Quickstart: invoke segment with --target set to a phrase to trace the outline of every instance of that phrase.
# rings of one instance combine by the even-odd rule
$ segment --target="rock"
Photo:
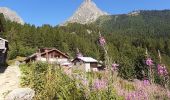
[[[109,15],[105,12],[104,12],[97,7],[95,3],[91,0],[85,0],[73,15],[64,25],[67,25],[69,23],[75,23],[86,24],[91,23],[95,21],[96,21],[97,18],[104,15]]]
[[[9,93],[5,98],[5,100],[32,100],[35,94],[35,91],[29,88],[19,88],[17,89],[16,89]]]
[[[10,21],[19,23],[23,25],[24,23],[24,22],[20,16],[18,16],[18,14],[14,11],[6,7],[0,7],[0,14],[1,12],[4,16],[6,20],[10,20]]]

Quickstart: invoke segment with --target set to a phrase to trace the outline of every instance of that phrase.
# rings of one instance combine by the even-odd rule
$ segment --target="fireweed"
[[[165,65],[165,64],[158,64],[157,67],[157,72],[161,79],[163,79],[163,82],[162,82],[165,88],[169,88],[167,86],[169,83],[169,77],[167,69]],[[158,57],[160,61],[160,63],[162,63],[162,60],[161,53],[158,49]]]
[[[145,79],[144,78],[143,83],[145,86],[150,85],[150,81],[148,79]]]
[[[105,38],[99,33],[99,43],[102,48],[103,48],[105,55],[104,54],[105,60],[105,64],[104,62],[106,69],[106,73],[108,73],[108,76],[107,79],[108,77],[107,81],[108,79],[107,86],[107,96],[108,98],[106,99],[110,99],[113,86],[112,87],[113,81],[113,71],[111,67],[112,66],[111,63],[108,53],[108,47],[107,47]],[[115,65],[114,67],[116,67]]]
[[[166,89],[169,82],[169,79],[168,72],[165,65],[163,64],[158,64],[157,67],[157,72],[161,79],[163,79],[162,85],[163,84]]]
[[[99,43],[102,47],[103,46],[107,43],[106,42],[105,38],[100,35],[99,38]]]
[[[120,65],[119,64],[113,63],[112,66],[112,70],[115,71],[119,68],[116,68]]]
[[[157,70],[159,75],[164,77],[168,75],[168,72],[165,65],[161,64],[163,65],[159,64],[157,66]]]
[[[138,91],[134,91],[129,93],[128,94],[126,98],[126,100],[149,100],[147,94],[146,95],[145,91],[141,90],[136,90]]]
[[[149,68],[148,67],[149,71],[149,78],[151,85],[153,82],[153,78],[154,80],[153,73],[153,64],[154,66],[153,61],[151,58],[147,58],[146,60],[146,64]]]
[[[150,68],[151,67],[155,64],[153,64],[153,60],[151,58],[147,58],[146,62],[146,66],[147,64]]]
[[[93,88],[96,90],[106,89],[107,87],[107,81],[106,80],[102,80],[96,79],[95,81],[94,79]]]

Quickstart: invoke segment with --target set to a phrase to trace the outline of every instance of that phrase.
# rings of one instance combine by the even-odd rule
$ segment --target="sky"
[[[83,1],[84,0],[0,0],[0,7],[7,7],[17,12],[20,17],[27,23],[37,25],[35,26],[40,26],[44,24],[49,24],[53,26],[60,24],[67,20],[73,14]],[[99,8],[106,12],[110,14],[123,14],[136,10],[157,10],[170,9],[170,0],[93,0]]]

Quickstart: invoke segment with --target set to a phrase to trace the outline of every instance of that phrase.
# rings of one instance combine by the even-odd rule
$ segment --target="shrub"
[[[119,98],[119,96],[117,96],[115,91],[114,88],[112,88],[109,94],[106,87],[106,89],[99,90],[93,89],[94,78],[101,77],[102,77],[101,73],[96,75],[93,73],[86,74],[85,72],[84,75],[81,71],[77,71],[77,73],[73,73],[72,75],[67,75],[63,70],[61,67],[44,63],[36,62],[38,63],[34,63],[24,64],[20,66],[22,73],[21,81],[21,85],[24,87],[29,87],[35,90],[36,92],[35,100],[43,100],[41,99],[47,100],[53,100],[57,99],[66,100],[87,100],[85,99],[93,100],[98,98],[99,99],[105,100],[107,98],[110,93],[109,98],[116,99],[114,98]],[[85,80],[88,83],[86,84],[85,85]],[[84,76],[88,76],[89,77],[84,77]],[[106,86],[107,87],[107,83]]]

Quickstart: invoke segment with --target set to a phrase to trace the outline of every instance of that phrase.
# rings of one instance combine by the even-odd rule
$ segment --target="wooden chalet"
[[[64,53],[59,50],[54,48],[55,49],[46,48],[42,48],[44,49],[40,49],[36,52],[38,53],[35,53],[32,55],[26,58],[25,61],[26,63],[38,61],[52,63],[60,64],[66,66],[68,65],[68,67],[70,63],[69,62],[69,56],[65,53]]]
[[[8,45],[8,41],[2,38],[0,38],[0,64],[5,64],[6,62],[7,57]]]

